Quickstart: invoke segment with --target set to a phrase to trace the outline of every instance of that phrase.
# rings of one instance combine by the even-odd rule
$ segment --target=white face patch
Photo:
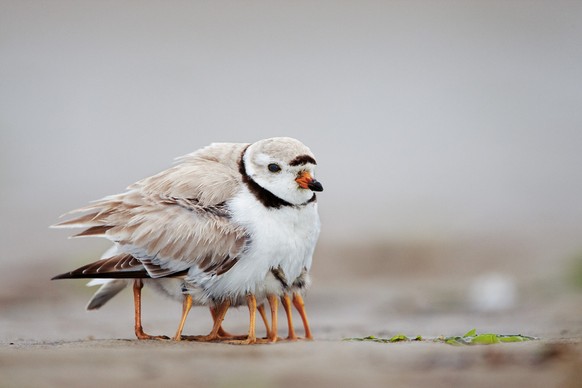
[[[260,153],[255,156],[255,163],[259,165],[266,165],[273,160],[272,159],[269,155],[268,155],[264,153]]]
[[[280,141],[277,147],[273,147],[273,142],[264,144],[259,142],[252,145],[248,148],[243,157],[246,173],[256,184],[276,197],[284,201],[294,205],[299,205],[307,203],[313,196],[312,190],[300,187],[297,179],[300,175],[301,171],[307,171],[313,176],[313,171],[315,166],[310,163],[301,163],[290,165],[291,161],[297,160],[304,156],[313,159],[308,148],[303,145],[288,141]],[[276,164],[275,171],[269,168],[269,164]]]

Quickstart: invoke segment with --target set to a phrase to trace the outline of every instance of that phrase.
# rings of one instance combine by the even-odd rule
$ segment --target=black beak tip
[[[309,189],[313,191],[319,192],[323,191],[323,187],[321,183],[318,181],[314,180],[308,184]]]

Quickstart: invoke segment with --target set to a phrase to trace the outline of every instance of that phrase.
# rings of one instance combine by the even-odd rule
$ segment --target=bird
[[[317,164],[311,150],[298,140],[286,136],[260,140],[254,143],[215,143],[178,159],[174,166],[153,176],[143,179],[128,187],[123,193],[106,197],[68,214],[76,214],[75,218],[59,223],[54,227],[80,227],[85,229],[74,237],[91,236],[105,237],[114,243],[117,254],[52,278],[143,279],[148,282],[170,278],[179,279],[184,296],[182,317],[174,339],[179,340],[188,313],[192,305],[205,305],[212,308],[214,319],[213,328],[209,335],[197,339],[203,341],[216,340],[226,312],[232,306],[248,305],[249,311],[249,331],[246,339],[236,343],[252,344],[257,342],[255,331],[255,314],[258,302],[270,301],[272,316],[276,317],[277,299],[286,300],[285,295],[292,294],[294,303],[303,317],[305,312],[299,291],[303,280],[309,272],[320,229],[316,192],[324,191],[322,184],[315,179],[314,171]],[[276,338],[276,332],[269,337],[272,343]]]

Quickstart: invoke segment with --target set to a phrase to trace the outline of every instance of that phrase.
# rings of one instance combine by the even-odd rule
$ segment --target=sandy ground
[[[336,266],[332,276],[325,275],[332,262],[322,258],[314,270],[315,283],[305,299],[316,341],[248,346],[162,341],[139,341],[134,339],[131,293],[127,289],[100,311],[86,312],[83,307],[93,291],[81,281],[47,281],[57,271],[52,266],[36,266],[34,272],[24,268],[2,283],[0,326],[0,387],[107,386],[197,386],[224,387],[319,386],[480,386],[577,387],[582,379],[582,293],[553,277],[515,276],[518,299],[509,309],[488,312],[476,311],[465,298],[473,276],[485,267],[479,266],[463,271],[451,271],[452,265],[420,271],[405,264],[409,258],[399,259],[393,249],[392,273],[377,274],[378,266],[371,259],[359,273],[349,264]],[[533,342],[457,347],[429,341],[387,344],[342,341],[347,337],[374,335],[388,337],[400,333],[428,338],[463,334],[474,327],[480,332],[529,335],[541,338]],[[144,289],[144,328],[151,334],[173,334],[178,321],[181,306]],[[188,334],[203,334],[210,329],[210,316],[204,308],[195,308],[191,314],[185,330]],[[245,333],[247,314],[243,308],[229,312],[224,323],[229,331]],[[340,255],[322,250],[317,255],[328,257]],[[345,275],[351,267],[357,276],[351,279]],[[280,313],[281,330],[285,333],[284,315]],[[29,282],[18,281],[28,276]]]

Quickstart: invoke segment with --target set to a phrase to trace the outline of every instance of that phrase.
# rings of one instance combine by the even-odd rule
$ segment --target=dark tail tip
[[[55,276],[51,278],[51,280],[68,279],[72,278],[73,276],[72,272],[68,272],[66,273],[60,274]]]

